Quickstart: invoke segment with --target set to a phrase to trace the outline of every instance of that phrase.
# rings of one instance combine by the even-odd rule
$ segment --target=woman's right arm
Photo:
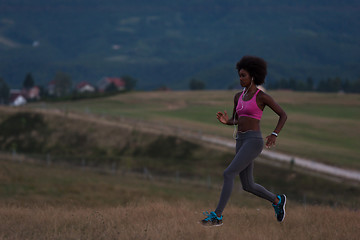
[[[237,93],[234,97],[234,104],[232,117],[230,120],[225,110],[224,113],[220,112],[217,113],[217,119],[222,123],[228,125],[236,125],[238,122],[236,116],[236,109],[239,98],[241,94],[242,93]]]

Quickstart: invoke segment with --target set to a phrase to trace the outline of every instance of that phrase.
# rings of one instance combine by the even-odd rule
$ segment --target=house
[[[99,81],[98,86],[100,92],[105,92],[106,89],[113,83],[118,90],[118,91],[125,90],[126,85],[124,80],[122,78],[110,77],[104,77]]]
[[[27,100],[39,100],[40,98],[40,88],[37,86],[35,86],[29,89],[24,89],[23,88],[22,93]]]
[[[25,97],[22,90],[15,89],[11,89],[10,92],[9,102],[11,106],[19,106],[23,105],[27,103],[26,96]]]
[[[83,81],[79,83],[76,86],[76,91],[80,93],[91,92],[95,92],[95,87],[88,83],[89,82]]]
[[[55,89],[56,85],[55,80],[53,80],[49,82],[47,88],[48,94],[52,96],[53,95],[55,95]]]

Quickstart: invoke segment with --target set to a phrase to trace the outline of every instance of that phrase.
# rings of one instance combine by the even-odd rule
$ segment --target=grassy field
[[[16,124],[8,124],[0,123],[0,131],[8,130],[0,135],[0,144],[12,147],[16,143],[19,157],[21,153],[20,148],[31,150],[36,149],[40,150],[26,153],[27,158],[34,158],[46,163],[50,161],[54,164],[67,164],[84,168],[93,167],[123,172],[144,172],[146,168],[153,176],[169,177],[175,179],[200,181],[203,185],[207,185],[209,181],[220,188],[222,181],[222,173],[234,156],[234,150],[213,148],[213,146],[204,145],[169,136],[148,133],[124,127],[117,118],[108,120],[99,117],[59,113],[55,114],[48,112],[41,115],[24,114],[24,112],[13,109],[0,109],[2,118],[11,120],[22,124],[30,121],[32,116],[37,116],[36,119],[41,120],[41,131],[30,126],[26,134],[11,134],[3,138],[10,129],[16,130],[20,127]],[[254,176],[256,180],[272,191],[277,192],[284,192],[297,203],[323,204],[332,206],[343,205],[355,209],[360,203],[360,189],[356,186],[341,182],[333,182],[315,176],[302,173],[288,165],[281,168],[264,163],[265,159],[258,158],[255,162]],[[67,184],[73,187],[78,180],[78,176],[70,178],[64,177],[65,184],[61,180],[63,172],[59,169],[57,186]],[[32,173],[25,182],[29,184],[33,182],[32,176],[47,176],[46,172]],[[15,174],[12,170],[12,175],[17,176],[22,179],[31,171],[21,171],[20,167]],[[27,189],[38,189],[37,184],[50,182],[40,178]],[[19,178],[11,178],[5,187],[14,190],[13,185]],[[27,199],[38,192],[31,191],[27,195]],[[178,196],[176,192],[168,190],[173,196]],[[53,191],[57,193],[61,192],[61,188]],[[65,195],[63,199],[65,201],[69,196]],[[127,179],[119,179],[120,183]],[[3,196],[9,195],[5,191]],[[41,142],[37,139],[46,139]],[[13,159],[12,153],[9,158],[18,161]],[[39,188],[44,189],[47,185]],[[14,139],[18,140],[11,143]]]
[[[202,212],[213,210],[218,200],[222,182],[222,172],[232,158],[233,151],[220,151],[212,147],[139,130],[155,124],[170,126],[173,131],[189,130],[231,138],[233,129],[219,124],[215,117],[216,111],[225,109],[231,113],[233,91],[202,91],[198,92],[135,92],[102,99],[57,103],[34,103],[21,108],[0,108],[0,140],[3,146],[16,139],[19,147],[37,147],[42,154],[49,152],[53,153],[51,165],[45,158],[37,159],[35,154],[29,155],[0,153],[0,239],[215,239],[357,239],[360,233],[360,189],[358,185],[331,181],[287,167],[278,168],[255,161],[254,177],[257,182],[274,192],[284,193],[288,196],[287,215],[284,223],[277,223],[270,203],[243,191],[237,178],[230,201],[224,212],[224,226],[217,228],[206,228],[197,223],[203,217]],[[360,95],[348,95],[282,92],[270,92],[288,113],[289,119],[275,150],[315,159],[339,166],[360,169],[358,159],[359,107]],[[49,110],[37,115],[28,114],[13,118],[29,133],[16,135],[9,133],[9,129],[18,130],[19,126],[10,121],[4,124],[8,118],[33,108]],[[266,109],[262,125],[263,133],[270,132],[276,123],[276,116]],[[26,124],[32,115],[42,124],[38,129]],[[151,171],[151,176],[141,173],[145,165]],[[77,164],[86,158],[88,165]],[[116,168],[112,168],[113,161],[118,164]]]
[[[185,201],[180,201],[172,203],[160,201],[154,202],[145,201],[125,206],[98,208],[82,208],[49,207],[27,208],[11,206],[6,208],[0,207],[0,211],[2,223],[0,227],[0,239],[7,239],[94,239],[119,239],[123,240],[140,239],[246,239],[295,239],[299,240],[310,239],[328,240],[335,239],[342,239],[353,240],[358,239],[360,232],[360,214],[346,209],[334,209],[326,207],[313,206],[305,208],[289,204],[287,217],[284,223],[277,223],[274,218],[272,210],[268,208],[260,208],[256,209],[229,207],[225,218],[223,226],[212,228],[201,226],[198,222],[201,217],[198,205]]]
[[[268,93],[284,108],[288,115],[288,120],[278,140],[278,144],[274,150],[347,168],[360,169],[360,163],[359,159],[360,153],[359,142],[360,126],[360,95],[346,94],[310,93],[283,91],[272,91]],[[124,94],[108,98],[91,100],[56,103],[37,103],[26,106],[32,108],[44,108],[49,109],[56,108],[66,111],[73,111],[83,114],[97,114],[101,116],[107,116],[136,122],[141,121],[154,124],[171,126],[177,129],[187,129],[197,132],[212,134],[231,139],[233,128],[220,125],[216,119],[216,111],[227,110],[228,114],[232,112],[234,91],[176,91],[174,92],[137,92]],[[277,117],[268,107],[264,112],[263,120],[261,125],[264,136],[271,132],[276,125]]]
[[[202,212],[212,210],[216,205],[221,190],[217,184],[208,189],[204,183],[184,180],[178,182],[173,179],[148,179],[141,175],[132,173],[114,173],[101,171],[94,169],[83,169],[60,165],[50,166],[36,162],[29,162],[25,159],[21,162],[12,160],[6,155],[1,155],[0,168],[0,239],[143,239],[301,239],[357,239],[360,233],[360,224],[358,190],[351,190],[356,200],[350,208],[340,200],[338,206],[315,205],[304,202],[300,203],[289,191],[286,220],[282,223],[277,223],[270,203],[245,192],[237,190],[240,185],[236,185],[228,205],[224,212],[224,226],[215,228],[205,228],[197,222],[203,218]],[[301,190],[320,195],[330,194],[321,184],[322,180],[312,177],[308,186]],[[340,190],[342,186],[327,182],[329,190],[336,192]],[[305,174],[291,178],[304,179],[309,178]],[[272,177],[279,175],[275,170]],[[263,178],[260,182],[267,183]]]

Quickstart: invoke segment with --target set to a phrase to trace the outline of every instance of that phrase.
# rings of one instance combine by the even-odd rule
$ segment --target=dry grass
[[[68,169],[58,166],[53,168],[37,164],[29,165],[24,162],[20,163],[7,161],[0,164],[0,239],[210,239],[357,239],[360,234],[360,215],[358,210],[354,211],[347,208],[332,208],[324,206],[306,206],[295,204],[298,199],[290,197],[285,222],[281,223],[276,222],[273,211],[268,203],[251,195],[234,192],[224,213],[224,226],[215,228],[206,228],[197,223],[202,217],[202,211],[211,210],[218,199],[219,189],[206,189],[202,186],[193,186],[184,183],[149,181],[129,177],[129,175],[112,175],[76,169]],[[172,124],[183,124],[200,128],[203,124],[202,120],[182,119],[183,112],[175,112],[197,103],[210,105],[220,109],[228,103],[230,92],[213,92],[217,101],[213,97],[209,102],[209,96],[212,92],[196,93],[177,92],[173,93],[166,93],[161,97],[157,92],[146,95],[139,93],[124,95],[107,99],[98,109],[130,103],[136,106],[146,103],[159,109],[164,107],[175,115],[161,113],[154,115],[153,119],[161,118],[165,126],[168,117]],[[307,105],[313,100],[325,105],[338,104],[341,96],[311,94],[297,95],[296,101],[289,97],[288,93],[279,92],[279,101],[285,104],[293,104],[294,113],[289,112],[298,121],[293,123],[289,120],[289,130],[284,132],[283,145],[290,148],[300,144],[299,153],[315,142],[314,138],[309,144],[305,135],[303,139],[296,134],[304,124],[311,125],[312,139],[315,133],[334,128],[331,133],[337,134],[340,129],[345,132],[351,122],[354,126],[347,136],[354,137],[360,126],[355,119],[328,118],[324,115],[311,118],[313,122],[302,113],[295,112],[297,105]],[[103,132],[93,133],[94,138],[102,139],[99,145],[110,146],[109,140],[114,141],[115,137],[103,137],[110,132],[115,136],[121,135],[128,136],[131,132],[127,127],[115,128],[123,122],[107,121],[81,114],[75,115],[62,113],[63,117],[54,121],[54,116],[47,115],[53,124],[60,122],[63,129],[72,129],[76,126],[66,121],[78,120],[84,129],[89,132],[101,125]],[[305,194],[315,194],[328,199],[339,189],[331,188],[316,192],[316,188],[326,188],[314,179],[311,183],[311,191],[305,187],[309,185],[301,181],[305,178],[300,175],[296,180],[287,179],[289,185],[302,186],[294,188]],[[360,102],[358,95],[349,95],[340,105],[358,107]],[[355,196],[351,205],[358,209],[356,188],[349,188],[347,193]],[[143,112],[138,109],[128,109],[129,113],[136,115]],[[17,112],[12,108],[4,108],[4,112]],[[273,176],[277,171],[267,169]],[[336,152],[343,153],[344,149],[339,148]],[[271,184],[264,178],[260,182]],[[320,144],[316,146],[323,152],[326,148],[320,148]],[[207,122],[204,127],[213,126]],[[114,115],[119,114],[113,107]]]
[[[222,227],[206,228],[197,223],[203,216],[201,211],[212,210],[219,197],[220,189],[215,187],[210,189],[205,186],[183,181],[179,182],[164,180],[149,180],[128,174],[107,174],[100,172],[55,166],[51,167],[33,163],[27,163],[25,159],[20,163],[8,160],[0,161],[0,239],[134,239],[326,239],[357,239],[360,233],[360,213],[351,209],[359,207],[356,203],[353,208],[332,208],[324,206],[300,205],[297,199],[288,194],[287,217],[283,223],[278,223],[275,219],[273,211],[269,203],[250,194],[234,190],[224,214],[224,223]],[[320,192],[315,193],[329,199],[330,192]],[[313,179],[313,189],[319,188],[317,181]],[[307,192],[307,188],[299,187],[302,192]],[[278,173],[268,169],[274,176]],[[330,191],[338,191],[334,187]],[[358,196],[355,190],[353,194]]]
[[[161,202],[150,202],[145,200],[125,206],[101,208],[95,209],[81,208],[40,206],[33,208],[28,208],[12,206],[6,206],[0,207],[0,239],[7,239],[120,239],[124,240],[129,239],[267,239],[348,239],[357,239],[360,234],[360,213],[345,209],[334,209],[326,207],[314,206],[303,207],[288,205],[287,217],[283,223],[278,223],[275,219],[272,209],[268,208],[253,209],[241,208],[230,206],[225,210],[224,225],[220,227],[205,227],[197,223],[202,217],[200,204],[188,202],[183,200],[175,203]]]

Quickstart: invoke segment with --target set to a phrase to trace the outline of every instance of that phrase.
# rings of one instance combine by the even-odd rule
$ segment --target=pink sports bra
[[[263,112],[258,106],[256,102],[256,97],[260,89],[257,90],[257,91],[250,100],[244,102],[242,96],[243,98],[244,91],[241,95],[238,101],[237,107],[236,108],[236,112],[238,116],[239,117],[244,116],[256,119],[261,120],[261,119]]]

